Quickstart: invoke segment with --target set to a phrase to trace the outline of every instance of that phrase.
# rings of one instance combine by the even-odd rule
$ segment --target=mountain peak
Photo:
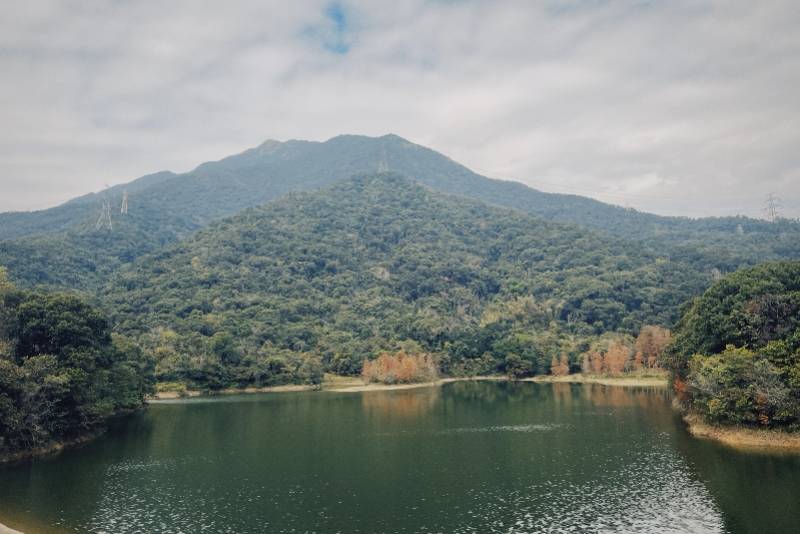
[[[387,141],[409,143],[411,142],[395,133],[389,133],[379,136],[373,136],[358,134],[342,134],[329,138],[325,143],[335,142],[356,141],[374,142],[379,141]]]
[[[282,147],[284,144],[283,142],[273,139],[268,139],[253,149],[256,153],[269,154],[273,153]]]

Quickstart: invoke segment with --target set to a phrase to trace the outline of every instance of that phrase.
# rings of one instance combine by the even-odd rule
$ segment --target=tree
[[[0,362],[0,452],[14,452],[81,437],[97,431],[111,415],[142,407],[145,396],[153,389],[153,361],[144,356],[140,348],[130,340],[119,336],[111,337],[108,322],[98,310],[74,295],[21,292],[14,289],[0,273]]]
[[[589,355],[591,366],[591,371],[595,374],[602,374],[604,370],[604,359],[603,354],[598,351],[592,351]]]
[[[513,353],[506,355],[505,362],[505,366],[506,372],[509,378],[519,378],[530,374],[531,370],[531,366],[530,362],[522,358],[518,354]]]
[[[637,363],[640,367],[645,365],[649,368],[653,368],[657,367],[659,359],[671,340],[671,332],[667,329],[653,325],[643,326],[635,343],[636,359]]]
[[[618,375],[625,372],[630,358],[630,350],[622,341],[619,340],[612,342],[603,358],[603,367],[606,372],[613,375]]]
[[[554,355],[551,362],[551,374],[555,376],[564,376],[569,374],[569,364],[567,355],[564,353],[562,353],[559,361]]]
[[[712,356],[695,355],[689,362],[689,385],[692,396],[692,407],[714,422],[769,426],[796,420],[799,414],[797,400],[786,383],[782,381],[779,370],[764,357],[747,349],[739,348],[729,345],[722,353]]]
[[[431,355],[426,353],[416,354],[409,354],[401,350],[395,353],[384,352],[374,360],[364,360],[362,368],[362,377],[365,383],[379,382],[387,384],[404,383],[427,382],[435,380],[438,376],[436,365]]]
[[[740,271],[718,281],[688,308],[680,323],[677,335],[662,357],[672,369],[677,398],[687,411],[696,413],[715,423],[776,427],[794,430],[800,427],[800,304],[800,262],[778,262]]]

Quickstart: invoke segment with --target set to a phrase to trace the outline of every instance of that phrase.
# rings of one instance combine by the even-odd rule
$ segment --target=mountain
[[[499,370],[505,358],[515,353],[548,370],[552,356],[568,351],[576,362],[580,340],[611,331],[637,332],[644,323],[671,324],[678,316],[680,304],[710,284],[709,275],[642,249],[634,243],[610,238],[576,226],[550,222],[520,212],[441,193],[392,173],[356,177],[317,192],[291,194],[282,199],[217,222],[186,239],[123,267],[100,294],[119,331],[135,337],[148,353],[158,355],[157,379],[248,385],[280,368],[301,366],[306,359],[320,360],[327,371],[357,372],[363,359],[377,350],[409,346],[438,354],[445,371],[477,365],[483,373]]]
[[[26,212],[12,212],[0,213],[0,240],[5,240],[44,234],[52,234],[75,227],[97,218],[99,209],[104,199],[109,197],[116,198],[121,196],[124,191],[136,194],[158,183],[178,175],[168,171],[157,173],[144,176],[129,183],[112,187],[101,193],[92,193],[78,197],[56,207],[38,211]]]
[[[606,204],[580,196],[543,193],[519,183],[486,178],[436,152],[393,135],[375,138],[345,135],[324,142],[292,141],[267,141],[260,146],[215,162],[204,163],[187,174],[157,173],[100,193],[81,197],[56,208],[29,213],[0,214],[0,264],[6,265],[17,283],[95,289],[114,271],[134,259],[182,238],[216,220],[294,192],[317,189],[359,173],[388,169],[439,191],[516,209],[553,221],[573,223],[621,238],[638,241],[651,249],[692,264],[699,269],[728,271],[763,260],[800,257],[800,224],[784,220],[774,224],[742,217],[699,219],[657,216]],[[113,230],[95,225],[104,199],[111,201]],[[126,217],[118,212],[123,190],[128,190],[130,210]]]

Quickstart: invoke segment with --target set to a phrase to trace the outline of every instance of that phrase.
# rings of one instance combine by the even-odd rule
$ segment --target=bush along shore
[[[12,286],[0,268],[0,461],[16,460],[57,451],[69,446],[85,442],[103,432],[107,421],[113,417],[143,408],[145,398],[152,390],[152,361],[129,339],[111,333],[110,324],[99,310],[72,294],[21,291]]]
[[[691,303],[679,324],[676,336],[661,359],[672,371],[677,405],[684,411],[690,432],[695,435],[714,439],[730,445],[800,451],[800,262],[777,262],[739,271],[720,280]]]

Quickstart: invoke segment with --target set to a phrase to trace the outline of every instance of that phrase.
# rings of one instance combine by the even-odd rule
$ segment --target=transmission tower
[[[386,158],[386,153],[385,148],[382,152],[382,158],[378,165],[378,172],[381,173],[385,173],[389,171],[389,167]]]
[[[780,206],[780,199],[773,194],[774,193],[769,193],[766,201],[764,210],[769,221],[774,223],[780,216],[779,212]]]
[[[105,228],[109,230],[113,230],[111,215],[111,206],[109,201],[105,199],[102,207],[101,212],[96,223],[96,229],[99,230]]]
[[[121,214],[125,214],[124,215],[128,213],[128,193],[129,192],[125,191],[123,193],[122,202],[120,210]]]

